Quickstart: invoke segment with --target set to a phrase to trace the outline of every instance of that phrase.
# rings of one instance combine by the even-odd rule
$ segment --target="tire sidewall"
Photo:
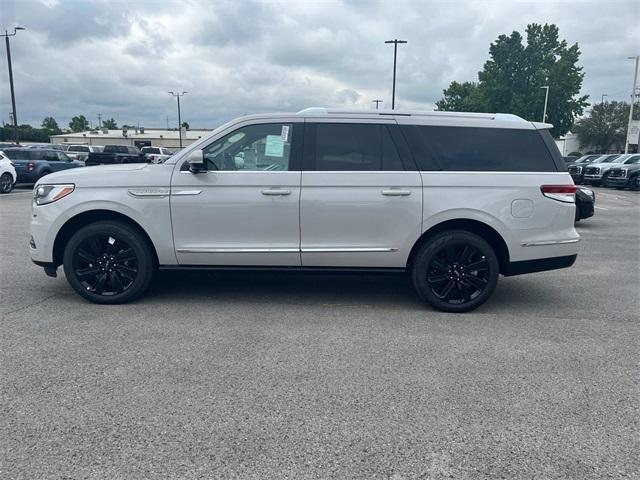
[[[499,273],[499,265],[497,257],[491,246],[478,235],[464,231],[452,231],[441,233],[436,235],[424,244],[416,255],[411,270],[412,282],[419,296],[435,308],[441,311],[459,313],[470,311],[480,306],[490,298],[497,284]],[[476,247],[486,257],[488,264],[488,283],[485,289],[479,296],[467,303],[459,305],[448,303],[438,298],[431,290],[426,279],[428,267],[433,257],[440,252],[443,247],[450,244],[466,244]]]
[[[136,229],[120,222],[96,222],[80,229],[70,239],[65,247],[63,259],[64,272],[68,282],[76,292],[86,299],[95,303],[112,304],[124,303],[133,300],[144,292],[152,278],[155,267],[154,261],[148,243]],[[87,291],[76,277],[73,267],[73,255],[75,251],[87,238],[97,234],[106,234],[116,236],[125,241],[134,251],[137,257],[138,265],[138,274],[132,285],[122,293],[111,296],[104,296]]]
[[[0,193],[10,193],[13,189],[14,183],[13,178],[11,174],[7,172],[4,172],[0,177]],[[2,186],[2,181],[8,177],[9,179],[9,187],[5,190]]]

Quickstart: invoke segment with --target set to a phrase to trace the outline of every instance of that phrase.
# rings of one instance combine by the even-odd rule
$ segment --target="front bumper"
[[[593,174],[589,175],[585,174],[583,177],[584,180],[593,181],[600,181],[602,178],[602,174]]]
[[[626,177],[609,177],[607,181],[610,186],[627,186],[629,179]]]

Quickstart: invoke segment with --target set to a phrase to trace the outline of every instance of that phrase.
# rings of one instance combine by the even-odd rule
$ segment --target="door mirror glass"
[[[205,170],[205,165],[204,161],[203,150],[197,149],[189,154],[187,161],[189,168],[192,172],[197,172]]]

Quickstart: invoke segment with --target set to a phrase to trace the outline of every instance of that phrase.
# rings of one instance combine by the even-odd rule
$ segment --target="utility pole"
[[[8,67],[10,86],[13,116],[14,138],[16,144],[19,144],[19,135],[17,118],[15,96],[12,68],[12,67],[9,36],[15,36],[18,30],[25,30],[25,27],[14,27],[14,31],[10,35],[6,29],[4,34],[6,47]]]
[[[628,122],[627,134],[625,138],[625,154],[627,154],[629,145],[628,141],[629,133],[631,129],[636,93],[636,89],[638,73],[638,69],[640,58],[637,54],[636,56],[628,57],[628,59],[635,59],[635,66],[634,77],[631,95],[631,103]],[[640,145],[637,146],[640,148]]]
[[[385,41],[385,44],[394,44],[394,51],[393,74],[392,98],[392,111],[395,107],[395,96],[396,76],[397,54],[397,48],[398,44],[405,44],[409,42],[402,40],[395,39],[393,40]]]
[[[377,100],[372,100],[372,103],[375,103],[375,109],[378,110],[379,108],[379,104],[383,102],[382,100],[376,99]]]
[[[549,86],[543,86],[540,88],[545,89],[546,89],[544,107],[542,121],[542,123],[545,123],[546,119],[547,107],[548,102]]]
[[[99,113],[97,114],[98,120],[98,127],[96,128],[101,129],[102,129],[101,113]]]
[[[179,93],[177,92],[169,91],[168,93],[177,98],[178,120],[179,145],[181,149],[182,147],[182,128],[180,102],[180,97],[184,96],[184,95],[189,92],[184,91]]]

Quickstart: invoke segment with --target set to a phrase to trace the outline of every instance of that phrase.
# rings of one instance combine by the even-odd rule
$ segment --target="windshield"
[[[640,164],[640,155],[637,155],[630,158],[626,161],[623,163],[628,165],[633,164]]]
[[[615,162],[613,161],[617,159],[621,156],[619,155],[613,155],[601,161],[600,163],[610,163]]]

